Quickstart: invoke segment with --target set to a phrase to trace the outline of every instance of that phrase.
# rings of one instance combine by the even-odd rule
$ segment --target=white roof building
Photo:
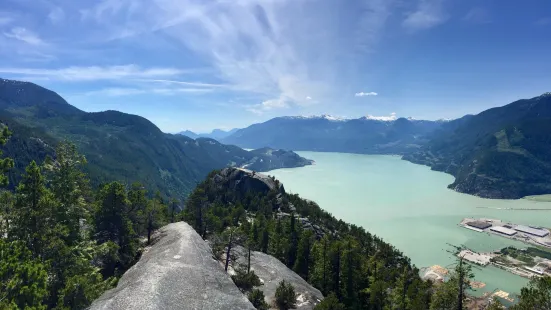
[[[528,226],[520,225],[518,225],[514,227],[514,230],[525,233],[533,235],[539,237],[544,237],[550,234],[549,230],[541,228],[536,228]]]

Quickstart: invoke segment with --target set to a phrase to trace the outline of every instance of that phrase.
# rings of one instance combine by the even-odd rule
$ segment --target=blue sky
[[[187,129],[201,132],[216,128],[242,127],[277,116],[327,114],[349,117],[398,115],[424,119],[454,118],[511,102],[516,99],[534,97],[551,89],[551,0],[514,1],[510,0],[193,0],[2,0],[0,6],[0,77],[32,81],[60,93],[72,104],[86,111],[118,110],[146,117],[168,133]]]

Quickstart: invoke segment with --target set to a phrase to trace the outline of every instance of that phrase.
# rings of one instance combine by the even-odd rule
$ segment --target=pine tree
[[[47,280],[48,276],[45,267],[41,261],[35,258],[23,242],[17,241],[8,242],[0,238],[0,309],[47,309],[43,302],[47,294]]]
[[[290,237],[290,242],[288,251],[287,256],[287,265],[291,267],[295,264],[298,247],[298,237],[296,223],[295,215],[291,213],[290,220],[290,229],[289,233]]]
[[[13,194],[8,191],[1,191],[0,194],[0,238],[4,238],[9,239],[9,234],[11,217],[15,216],[14,215],[14,201]]]
[[[54,205],[52,194],[45,186],[45,180],[41,173],[40,168],[33,160],[27,167],[24,175],[16,190],[16,197],[13,221],[10,226],[10,237],[23,241],[31,251],[34,257],[40,257],[50,234],[54,224],[52,216]]]
[[[292,284],[283,280],[278,284],[276,289],[275,296],[275,302],[279,310],[284,310],[292,309],[296,308],[296,295],[295,290]]]
[[[100,244],[111,241],[119,247],[118,253],[119,259],[115,266],[109,266],[108,276],[114,274],[115,268],[119,268],[126,269],[134,262],[137,250],[137,240],[130,221],[128,211],[129,202],[126,195],[125,186],[118,182],[113,182],[104,186],[100,191],[98,199],[98,203],[94,217],[94,226],[95,238]]]
[[[298,274],[304,279],[308,282],[309,274],[309,270],[312,263],[311,260],[311,248],[313,241],[313,234],[311,230],[304,230],[301,236],[298,246],[297,257],[293,270]]]
[[[9,158],[1,158],[0,161],[0,186],[5,186],[7,185],[9,180],[6,174],[14,165],[14,163],[13,159]],[[8,127],[4,126],[0,132],[0,146],[4,146],[7,142],[12,133],[8,130]],[[0,156],[2,155],[2,151],[0,149]]]
[[[65,240],[70,246],[82,240],[81,227],[81,221],[85,219],[89,216],[85,199],[88,194],[89,189],[88,184],[88,179],[81,169],[87,162],[84,156],[78,153],[75,145],[68,142],[64,142],[59,144],[56,150],[56,160],[47,159],[44,165],[50,179],[49,182],[51,190],[57,203],[56,207],[54,211],[56,223],[63,226],[68,230],[68,234]]]

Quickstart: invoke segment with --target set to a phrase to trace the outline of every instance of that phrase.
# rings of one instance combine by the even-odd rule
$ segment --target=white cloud
[[[54,7],[56,8],[52,9],[48,15],[48,19],[54,24],[58,24],[59,23],[65,19],[65,14],[64,10],[60,7]]]
[[[249,106],[246,107],[247,111],[257,114],[262,114],[265,112],[275,109],[288,108],[289,106],[289,99],[287,98],[281,97],[277,99],[272,99],[264,101],[262,103]]]
[[[408,13],[405,19],[402,24],[407,28],[413,30],[419,30],[431,28],[438,25],[444,23],[448,19],[448,15],[444,12],[443,4],[444,0],[419,0],[416,10]]]
[[[379,94],[375,92],[359,92],[355,94],[356,97],[371,96],[376,96]]]
[[[4,36],[8,37],[9,38],[21,41],[26,43],[30,45],[45,45],[45,42],[37,35],[31,31],[25,28],[21,27],[15,27],[6,32],[4,32]]]
[[[308,96],[304,99],[309,100],[313,99],[309,96]]]
[[[392,121],[397,119],[396,113],[394,112],[393,112],[388,116],[379,116],[367,115],[366,118],[369,119],[373,120],[388,121]]]
[[[142,68],[136,65],[130,64],[131,65],[110,66],[70,67],[58,69],[13,68],[0,68],[0,73],[6,73],[27,76],[31,78],[48,78],[54,80],[81,81],[108,80],[131,79],[150,79],[177,76],[185,73],[185,71],[173,68],[154,67],[150,68]]]

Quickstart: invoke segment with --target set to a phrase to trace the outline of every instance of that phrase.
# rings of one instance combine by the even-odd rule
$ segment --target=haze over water
[[[475,251],[493,251],[509,245],[527,248],[526,244],[497,236],[480,233],[457,226],[464,217],[476,217],[497,218],[521,224],[537,225],[551,227],[551,211],[500,210],[496,208],[528,208],[551,209],[551,203],[525,200],[490,200],[460,193],[447,189],[447,185],[454,181],[453,176],[441,172],[431,171],[429,167],[414,164],[402,160],[396,156],[306,152],[296,152],[304,157],[315,160],[316,165],[299,168],[281,169],[268,172],[281,181],[288,192],[297,193],[302,197],[316,201],[320,207],[347,222],[362,226],[368,231],[382,238],[396,247],[409,257],[418,268],[436,265],[446,266],[455,262],[454,256],[445,250],[455,250],[447,244],[464,245]],[[475,271],[476,279],[487,284],[485,288],[477,290],[476,295],[499,288],[510,293],[518,293],[528,280],[494,267],[486,267]]]

